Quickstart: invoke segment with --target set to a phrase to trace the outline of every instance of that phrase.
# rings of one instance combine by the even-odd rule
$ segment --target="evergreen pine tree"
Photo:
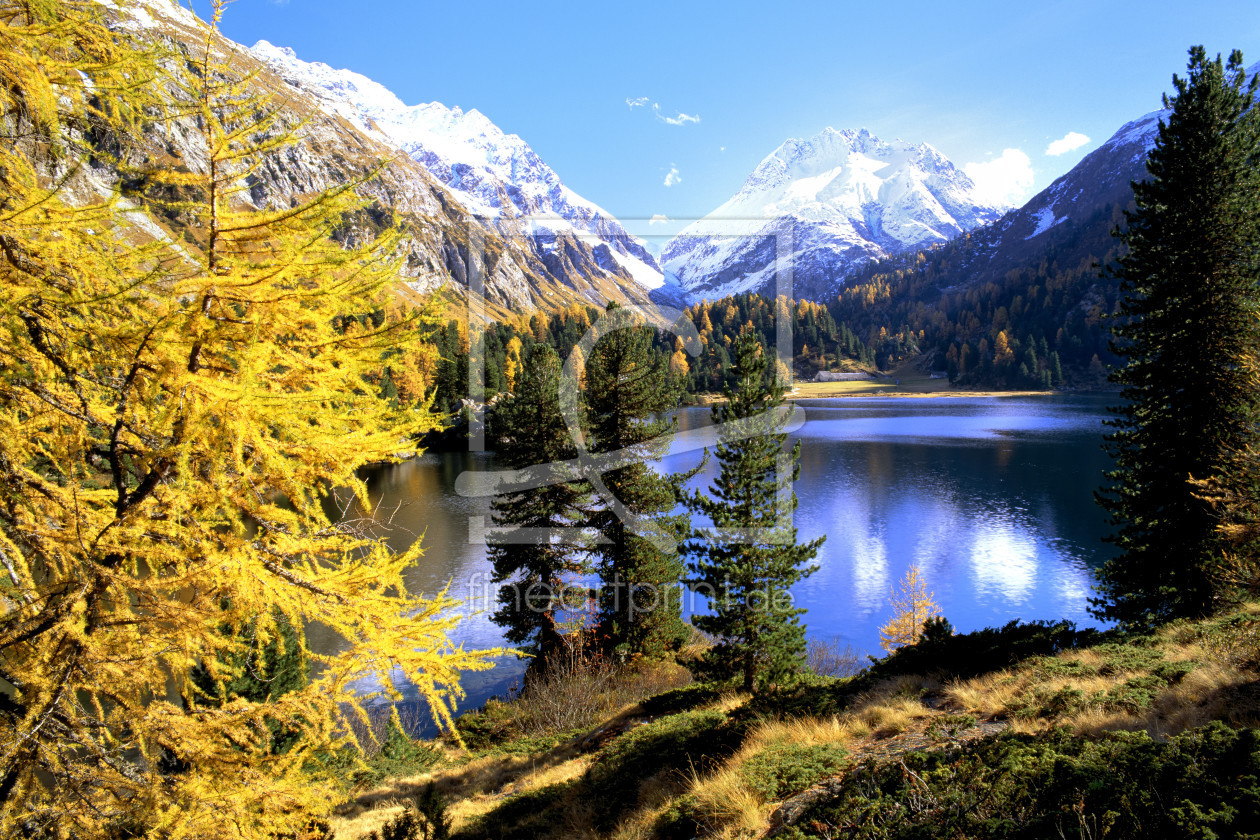
[[[237,633],[245,643],[244,648],[194,666],[190,675],[198,703],[223,705],[240,699],[260,705],[274,702],[286,694],[306,688],[309,681],[309,663],[304,640],[292,623],[283,613],[276,613],[273,627],[261,632],[257,620],[248,621]],[[296,727],[283,725],[271,718],[264,718],[264,722],[271,735],[271,751],[282,754],[299,739],[301,734]]]
[[[784,390],[754,334],[745,331],[734,344],[733,387],[726,390],[727,403],[713,408],[713,419],[739,435],[724,436],[715,449],[720,474],[711,490],[691,495],[688,507],[708,517],[717,529],[743,529],[743,535],[728,535],[700,530],[686,545],[693,587],[709,595],[713,614],[692,618],[695,625],[721,640],[706,655],[707,666],[717,677],[741,677],[745,690],[753,691],[784,680],[805,663],[805,629],[797,619],[805,610],[791,607],[789,587],[816,570],[810,563],[824,537],[800,546],[790,517],[798,503],[790,484],[799,476],[800,442],[790,451],[790,474],[782,470],[785,416],[775,410],[784,404]]]
[[[653,416],[677,406],[677,385],[669,375],[666,357],[653,350],[653,329],[643,326],[617,329],[598,341],[585,365],[585,409],[594,453],[633,451],[636,461],[600,475],[605,485],[623,506],[677,539],[684,533],[685,517],[668,515],[677,503],[680,480],[657,473],[645,462],[661,458],[668,444],[650,442],[672,429],[673,421]],[[681,617],[679,590],[683,571],[677,549],[664,550],[650,536],[624,523],[614,510],[606,508],[595,513],[589,522],[604,540],[593,548],[602,582],[599,601],[600,632],[607,650],[619,656],[659,656],[680,646],[688,631]]]
[[[1254,442],[1260,390],[1253,364],[1257,347],[1257,255],[1260,244],[1260,174],[1257,112],[1251,108],[1258,80],[1245,81],[1241,54],[1235,51],[1226,63],[1208,60],[1202,47],[1193,47],[1186,78],[1174,77],[1175,94],[1163,100],[1170,111],[1147,161],[1148,180],[1134,184],[1136,211],[1126,214],[1127,231],[1117,234],[1129,249],[1116,268],[1123,296],[1114,330],[1113,350],[1126,362],[1111,378],[1123,387],[1124,404],[1116,408],[1106,446],[1116,463],[1099,498],[1117,529],[1112,539],[1122,552],[1101,568],[1095,610],[1100,616],[1139,628],[1175,617],[1199,615],[1212,610],[1223,594],[1213,569],[1220,556],[1220,513],[1204,500],[1195,482],[1221,476],[1235,454]]]
[[[492,619],[505,629],[505,639],[538,656],[536,662],[545,663],[564,643],[558,622],[564,588],[572,576],[589,571],[578,546],[556,540],[539,540],[523,542],[507,542],[490,547],[494,582],[499,583],[498,608]],[[494,417],[498,446],[496,452],[499,462],[512,469],[570,460],[577,454],[557,404],[562,365],[554,350],[548,344],[533,344],[517,378],[515,395],[499,404]],[[583,482],[569,482],[499,495],[492,504],[496,525],[549,530],[574,528],[590,491]]]
[[[309,663],[304,644],[292,622],[282,614],[276,614],[274,626],[266,633],[259,633],[258,622],[250,620],[238,633],[246,643],[243,649],[221,657],[220,661],[210,661],[192,668],[191,681],[201,695],[227,702],[239,698],[255,703],[265,703],[290,692],[304,688],[308,683]]]

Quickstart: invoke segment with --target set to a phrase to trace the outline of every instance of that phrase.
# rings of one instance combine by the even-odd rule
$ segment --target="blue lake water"
[[[1070,619],[1082,625],[1094,624],[1087,611],[1093,568],[1109,555],[1105,517],[1092,498],[1108,462],[1100,447],[1108,397],[1055,395],[1030,397],[856,398],[803,401],[806,423],[791,437],[803,443],[796,523],[800,540],[828,537],[817,558],[818,571],[792,589],[810,636],[840,639],[863,652],[878,653],[878,628],[890,618],[889,595],[910,566],[917,565],[944,614],[960,632],[1020,619]],[[453,641],[480,648],[502,646],[498,628],[488,619],[493,603],[485,545],[476,537],[488,520],[490,498],[465,498],[454,491],[461,471],[495,469],[493,453],[431,453],[407,463],[374,471],[369,478],[370,493],[380,512],[392,512],[388,541],[400,549],[423,534],[424,556],[407,578],[412,592],[434,593],[449,582],[464,615]],[[492,671],[466,675],[464,708],[473,708],[519,681],[524,665],[505,659]],[[667,455],[660,468],[676,472],[698,464],[698,451]],[[710,424],[708,409],[680,409],[680,431]],[[716,470],[712,464],[694,483],[702,487]]]

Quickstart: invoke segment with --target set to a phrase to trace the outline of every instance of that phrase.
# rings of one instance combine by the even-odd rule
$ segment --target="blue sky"
[[[956,2],[598,3],[417,2],[413,0],[238,0],[226,10],[223,33],[247,46],[262,38],[294,49],[300,58],[355,70],[386,85],[408,104],[432,101],[481,111],[505,131],[521,135],[570,187],[620,218],[701,217],[730,197],[760,160],[789,137],[809,137],[825,128],[867,128],[877,136],[929,143],[1021,204],[1105,140],[1123,123],[1157,108],[1174,72],[1184,71],[1187,47],[1202,42],[1212,54],[1240,47],[1249,65],[1260,59],[1260,5],[1254,0],[1198,3],[1065,1],[1044,3]],[[206,0],[193,0],[194,10],[205,16]]]

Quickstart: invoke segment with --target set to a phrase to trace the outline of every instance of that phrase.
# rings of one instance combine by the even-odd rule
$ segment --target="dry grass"
[[[826,718],[809,717],[761,723],[750,735],[740,753],[741,757],[750,755],[773,743],[778,743],[805,747],[836,744],[848,744],[871,733],[868,725],[847,715],[837,716]]]
[[[986,718],[1008,718],[1016,731],[1042,731],[1050,727],[1065,725],[1082,734],[1097,734],[1107,731],[1144,731],[1159,739],[1220,719],[1238,726],[1260,726],[1260,692],[1256,664],[1260,650],[1260,628],[1244,623],[1239,632],[1212,631],[1208,625],[1188,623],[1173,624],[1157,632],[1150,650],[1153,662],[1117,657],[1115,649],[1097,648],[1064,652],[1047,661],[1033,660],[1020,666],[949,684],[943,692],[951,708]],[[1163,684],[1157,681],[1148,702],[1137,704],[1116,702],[1128,688],[1157,674],[1159,668],[1179,668],[1189,673]],[[1039,710],[1036,698],[1068,698],[1057,707],[1052,701]],[[1249,604],[1238,615],[1253,616],[1260,612],[1260,604]]]
[[[694,798],[696,812],[711,837],[728,838],[759,836],[768,828],[768,820],[775,804],[766,800],[749,782],[743,768],[755,757],[774,746],[813,747],[836,745],[848,748],[867,736],[883,737],[906,731],[932,714],[916,697],[907,696],[906,689],[919,687],[917,682],[897,680],[878,687],[861,700],[853,712],[824,718],[811,717],[763,722],[749,733],[739,751],[720,767],[704,775],[693,773],[688,791]]]
[[[984,675],[970,680],[953,682],[947,685],[944,690],[944,695],[950,706],[956,710],[969,712],[985,718],[995,717],[1004,714],[1023,687],[1021,681],[1007,669]]]
[[[1160,738],[1217,720],[1248,726],[1260,726],[1260,627],[1243,622],[1239,631],[1188,624],[1173,625],[1158,634],[1151,645],[1130,647],[1109,645],[1032,659],[1006,669],[944,685],[914,675],[879,682],[851,702],[840,715],[765,721],[750,729],[736,754],[704,774],[693,768],[665,767],[638,786],[637,805],[608,836],[596,833],[592,805],[576,793],[560,801],[552,837],[650,840],[661,817],[677,806],[679,796],[690,796],[690,810],[703,826],[702,836],[732,840],[763,835],[774,807],[750,780],[751,760],[782,746],[808,748],[836,745],[847,748],[855,760],[887,749],[884,738],[932,733],[932,722],[947,711],[969,713],[981,719],[1006,719],[1014,732],[1039,732],[1064,724],[1085,735],[1118,730],[1144,730]],[[594,759],[572,743],[535,757],[490,756],[399,783],[360,801],[360,810],[338,824],[338,837],[348,840],[379,826],[396,813],[411,791],[432,780],[453,804],[451,812],[457,827],[488,813],[508,796],[542,789],[582,776]],[[746,694],[730,693],[705,707],[731,713],[747,702]],[[925,694],[944,698],[946,710],[936,711],[923,704]],[[643,711],[634,705],[623,707],[621,718],[627,722]],[[1260,614],[1259,603],[1247,611]],[[1171,671],[1185,676],[1161,677]]]
[[[408,800],[431,783],[450,805],[447,812],[456,831],[493,810],[507,798],[579,778],[588,770],[595,757],[583,750],[581,737],[540,755],[514,755],[492,754],[470,759],[466,755],[428,773],[404,779],[394,779],[360,795],[343,807],[331,823],[337,840],[355,840],[400,813]],[[658,814],[688,785],[685,776],[672,768],[665,768],[660,775],[644,782],[639,789],[640,809],[624,828],[630,831],[636,825],[649,837],[653,812]],[[595,838],[591,804],[576,797],[564,803],[562,824],[555,826],[555,838]],[[601,728],[616,729],[644,715],[638,704],[627,704],[602,722]],[[732,692],[701,708],[729,712],[747,703],[747,694]]]
[[[694,798],[696,812],[708,832],[705,837],[734,838],[762,835],[768,827],[768,819],[775,803],[766,801],[750,784],[743,769],[748,762],[773,746],[812,747],[836,745],[848,748],[867,736],[885,737],[907,731],[935,713],[923,706],[919,698],[927,684],[916,678],[902,678],[881,683],[856,701],[851,712],[828,717],[807,717],[762,722],[748,733],[740,750],[720,767],[704,775],[692,773],[688,791]]]
[[[490,811],[506,797],[543,788],[580,777],[590,767],[591,756],[574,754],[573,747],[564,747],[542,756],[487,756],[452,767],[439,768],[430,773],[403,779],[397,779],[360,795],[343,808],[331,823],[337,840],[355,840],[400,813],[408,800],[431,783],[450,804],[448,812],[455,830]]]
[[[714,771],[701,777],[693,773],[690,783],[690,793],[695,797],[695,813],[709,830],[705,837],[726,838],[762,834],[767,826],[768,808],[760,795],[750,788],[741,769],[742,762],[738,756]],[[741,756],[748,757],[741,750]]]
[[[403,813],[405,808],[402,802],[394,801],[382,802],[376,808],[359,812],[353,818],[335,817],[329,822],[335,839],[340,840],[357,840],[375,831],[379,832],[386,822]]]

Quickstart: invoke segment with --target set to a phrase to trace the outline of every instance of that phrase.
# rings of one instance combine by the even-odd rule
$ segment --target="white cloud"
[[[967,163],[962,168],[975,184],[978,198],[997,204],[1018,205],[1028,198],[1035,178],[1030,159],[1022,150],[1007,147],[999,157],[988,161]]]
[[[649,97],[643,96],[645,97],[630,98],[626,98],[625,102],[631,110],[638,107],[645,107],[649,101]]]
[[[660,224],[665,224],[671,221],[665,214],[654,214],[649,221],[649,226],[654,226]]]
[[[679,111],[676,116],[671,117],[662,113],[658,103],[652,103],[652,109],[654,114],[657,119],[670,125],[676,125],[680,126],[689,123],[699,123],[701,118],[697,115],[689,115]]]
[[[719,149],[720,152],[724,152],[726,151],[726,147],[724,146],[720,146]]]
[[[1090,138],[1082,133],[1070,131],[1063,138],[1054,141],[1050,143],[1044,153],[1050,156],[1058,156],[1079,148],[1089,142]]]
[[[664,180],[664,186],[670,187],[682,180],[677,167],[671,164],[671,167]]]

